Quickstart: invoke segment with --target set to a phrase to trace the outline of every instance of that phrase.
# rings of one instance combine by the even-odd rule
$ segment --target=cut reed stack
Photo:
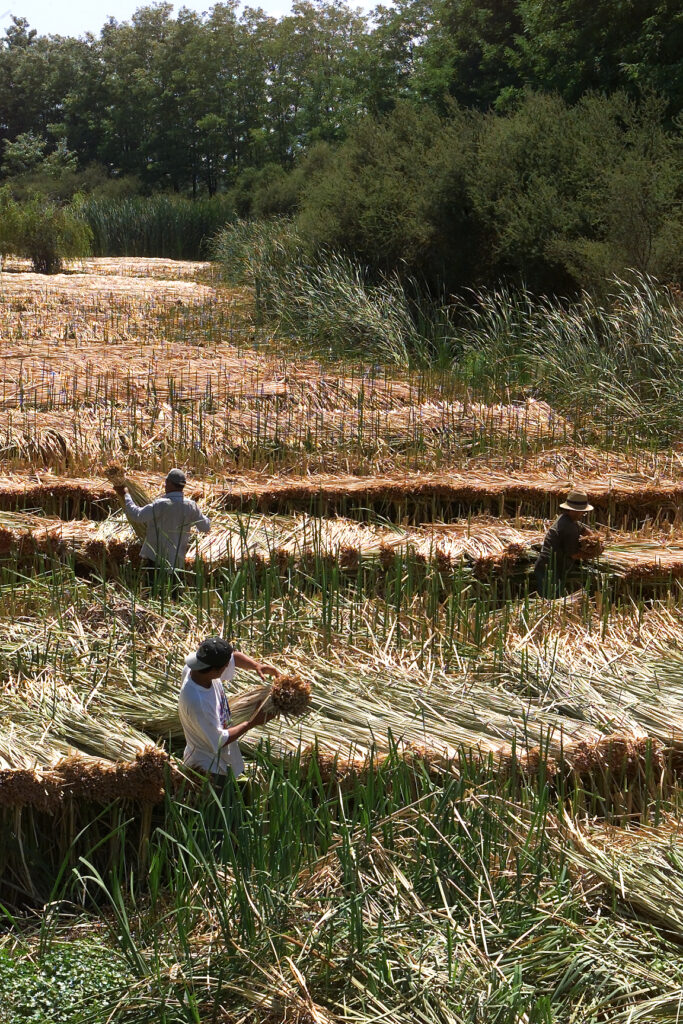
[[[119,799],[152,804],[159,803],[164,797],[167,774],[172,768],[167,753],[151,744],[130,762],[112,762],[75,755],[65,758],[52,767],[44,769],[0,769],[0,807],[30,807],[46,813],[54,813],[68,800],[98,804],[107,804]]]
[[[365,516],[369,508],[394,517],[433,520],[440,515],[466,514],[483,509],[501,515],[506,512],[551,515],[573,484],[548,472],[517,476],[485,469],[466,472],[418,473],[364,477],[331,474],[303,477],[242,476],[223,482],[220,478],[193,483],[187,494],[202,499],[209,493],[215,506],[227,511],[255,509],[283,512],[297,510],[328,514],[349,509],[362,509]],[[600,515],[610,517],[614,527],[641,522],[647,516],[673,519],[683,511],[683,481],[622,475],[610,478],[584,479],[580,483]],[[70,499],[67,508],[91,508],[97,517],[116,506],[110,486],[101,479],[65,479],[45,473],[38,482],[34,475],[20,474],[0,479],[0,507],[52,509]],[[147,477],[159,491],[164,477]]]

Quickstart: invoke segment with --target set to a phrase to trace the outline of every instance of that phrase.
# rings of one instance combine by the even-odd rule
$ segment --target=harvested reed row
[[[614,574],[626,583],[665,584],[675,579],[683,579],[683,543],[677,543],[665,545],[637,542],[629,545],[623,544],[607,548],[600,557],[599,564],[600,569]]]
[[[68,319],[58,333],[47,323],[39,328],[35,326],[35,315],[27,315],[30,322],[19,330],[16,339],[5,324],[4,335],[11,339],[4,347],[0,367],[0,408],[42,411],[87,407],[123,408],[134,403],[138,409],[157,412],[165,401],[177,407],[187,403],[203,403],[209,412],[218,407],[277,404],[312,413],[336,410],[351,412],[417,407],[425,400],[414,385],[362,371],[355,376],[330,371],[312,360],[294,365],[282,356],[240,350],[237,335],[233,344],[200,345],[184,337],[189,332],[173,331],[171,323],[158,324],[162,315],[168,319],[163,306],[132,324],[127,310],[115,316],[107,305],[101,309],[83,310]],[[512,406],[508,418],[541,430],[549,415],[540,407]],[[90,331],[92,338],[80,340],[81,323]],[[506,406],[498,417],[506,418]],[[453,416],[461,416],[457,405]],[[0,331],[3,308],[0,304]]]
[[[547,475],[523,479],[484,470],[465,472],[411,474],[366,478],[323,475],[302,479],[236,480],[229,491],[223,491],[217,483],[214,493],[221,506],[231,508],[251,504],[264,508],[302,507],[318,502],[330,509],[352,502],[362,503],[365,507],[400,506],[404,509],[431,503],[441,506],[475,507],[485,505],[503,509],[507,506],[556,507],[559,499],[565,498],[570,482]],[[680,511],[683,504],[683,481],[658,481],[620,477],[609,480],[583,480],[580,485],[588,492],[589,501],[602,511],[643,514],[656,510]]]
[[[129,762],[112,763],[76,755],[66,758],[51,768],[42,770],[26,769],[0,769],[0,807],[31,807],[39,811],[54,814],[67,800],[100,804],[107,804],[118,799],[128,800],[138,803],[152,804],[160,802],[164,797],[166,775],[170,768],[168,757],[160,748],[151,745]]]
[[[30,564],[38,556],[70,562],[77,566],[91,568],[108,568],[112,573],[119,567],[127,564],[136,567],[140,562],[141,542],[133,537],[114,537],[103,539],[98,536],[99,528],[95,523],[49,521],[50,525],[32,529],[23,527],[13,528],[7,526],[8,513],[0,514],[0,557],[10,557],[22,565]]]
[[[536,451],[523,451],[498,455],[491,453],[486,460],[487,467],[517,475],[523,471],[534,477],[540,474],[548,474],[577,484],[584,479],[603,478],[607,480],[623,478],[638,480],[644,478],[656,484],[663,479],[680,480],[683,469],[683,462],[680,451],[675,448],[661,450],[637,449],[627,452],[600,449],[592,446],[565,443],[557,447],[546,447]]]
[[[364,477],[323,474],[302,478],[265,477],[257,475],[191,482],[187,489],[188,496],[211,503],[225,510],[258,509],[287,511],[297,509],[329,513],[347,508],[374,509],[404,516],[434,518],[437,510],[442,513],[490,508],[502,514],[508,508],[516,515],[523,509],[544,513],[552,512],[566,495],[571,482],[548,475],[522,478],[500,473],[479,469],[467,472],[421,473]],[[18,473],[0,478],[0,508],[41,508],[45,511],[65,503],[68,509],[110,511],[118,504],[107,482],[99,478],[63,478],[45,472],[38,481],[35,474]],[[609,479],[585,479],[580,482],[589,499],[603,515],[631,522],[641,520],[647,515],[679,516],[683,507],[683,481],[649,479],[645,477],[620,476]],[[163,478],[157,475],[139,474],[147,490],[160,494]]]
[[[683,579],[683,543],[647,543],[638,539],[620,540],[617,546],[607,542],[593,534],[579,549],[583,563],[592,563],[592,568],[602,574],[614,577],[625,584],[640,584],[652,586],[666,586],[674,580]],[[501,552],[482,557],[474,563],[473,569],[477,578],[486,579],[498,575],[503,576],[523,572],[530,567],[538,556],[538,550],[530,544],[512,542]],[[530,543],[538,543],[535,537]]]
[[[599,879],[609,887],[613,901],[625,901],[630,916],[636,910],[649,922],[655,922],[664,933],[670,946],[671,937],[679,944],[683,939],[683,915],[681,911],[683,850],[681,846],[681,824],[679,816],[665,815],[655,827],[643,822],[629,829],[601,826],[597,824],[580,826],[566,815],[561,833],[562,853],[569,856],[574,867]],[[680,987],[672,985],[672,991],[663,993],[641,1005],[638,1013],[630,1012],[628,1018],[635,1021],[675,1020],[680,1008]],[[553,842],[560,849],[560,838]]]
[[[543,538],[539,530],[524,530],[484,517],[434,529],[387,528],[338,518],[242,516],[220,515],[214,519],[211,534],[197,538],[187,557],[187,568],[201,561],[205,569],[234,568],[249,560],[255,568],[270,567],[312,569],[320,563],[337,566],[344,571],[356,571],[362,563],[378,563],[387,568],[399,559],[408,559],[419,565],[434,565],[446,573],[464,565],[471,566],[478,577],[486,578],[495,572],[512,571],[529,560],[528,545]],[[18,513],[0,512],[0,556],[11,555],[23,563],[39,554],[83,565],[113,571],[125,564],[138,565],[140,549],[132,528],[120,514],[100,524],[81,520],[64,521]],[[132,497],[143,505],[148,499],[142,489]]]
[[[433,529],[382,528],[340,518],[294,517],[217,517],[210,535],[199,537],[188,553],[186,567],[191,570],[200,560],[205,571],[235,568],[248,561],[257,569],[272,567],[310,571],[324,563],[351,572],[374,561],[387,568],[401,558],[448,573],[466,565],[480,581],[526,573],[537,557],[543,530],[517,529],[507,523],[484,517]],[[0,557],[10,556],[25,565],[39,555],[115,574],[125,565],[136,567],[140,564],[140,539],[120,516],[99,524],[88,521],[71,521],[0,512]],[[625,584],[665,585],[683,577],[683,540],[649,542],[620,533],[607,543],[593,536],[582,550],[582,559],[591,561],[600,573],[614,576]]]
[[[549,784],[557,785],[561,777],[568,786],[577,785],[587,792],[605,791],[608,786],[627,790],[636,784],[654,790],[666,781],[668,787],[674,785],[683,769],[683,759],[666,755],[662,744],[655,740],[626,733],[614,733],[591,741],[581,740],[575,743],[568,743],[555,758],[539,746],[526,750],[522,747],[513,749],[507,744],[482,756],[481,752],[464,749],[448,757],[443,750],[410,743],[386,753],[372,751],[364,756],[345,758],[310,745],[301,752],[304,766],[315,764],[324,782],[354,784],[363,781],[399,756],[406,762],[437,776],[458,771],[458,758],[465,755],[470,763],[473,753],[505,776],[518,776],[525,779],[542,778]]]

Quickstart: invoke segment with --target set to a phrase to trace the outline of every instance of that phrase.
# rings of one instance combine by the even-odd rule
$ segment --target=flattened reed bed
[[[111,272],[101,274],[89,272],[86,268],[84,272],[73,271],[49,275],[20,271],[0,271],[0,295],[1,299],[28,297],[39,295],[47,302],[64,297],[75,299],[96,295],[104,299],[114,296],[127,296],[137,299],[154,298],[163,299],[204,300],[214,295],[215,291],[211,286],[185,279],[186,275],[178,275],[169,281],[160,277],[116,274]]]
[[[140,278],[161,278],[165,280],[184,279],[193,279],[213,271],[214,264],[208,262],[150,257],[146,258],[130,257],[92,257],[86,258],[65,261],[65,273],[124,276]],[[3,268],[5,273],[30,273],[32,269],[31,259],[13,256],[5,257]],[[39,282],[44,279],[44,275],[37,275]]]
[[[111,455],[155,460],[192,458],[198,449],[211,466],[255,457],[272,458],[274,453],[298,452],[310,459],[311,450],[330,467],[348,464],[350,452],[369,453],[380,459],[420,449],[426,463],[459,457],[463,441],[471,441],[482,428],[490,435],[502,434],[510,443],[516,437],[528,440],[557,437],[553,420],[537,420],[531,425],[515,406],[501,407],[501,413],[486,419],[484,406],[475,415],[459,402],[443,402],[376,410],[372,390],[362,413],[351,407],[318,408],[320,401],[326,401],[320,381],[311,383],[307,405],[290,404],[299,385],[290,377],[255,385],[253,393],[235,396],[236,407],[219,403],[213,393],[198,403],[195,384],[186,406],[187,382],[182,376],[173,381],[172,401],[128,406],[83,406],[58,412],[41,410],[30,406],[35,393],[22,387],[21,395],[27,398],[23,408],[0,408],[0,450],[6,463],[37,463],[54,468],[89,464]],[[93,391],[115,397],[118,386],[137,395],[126,360],[126,378],[90,381]],[[59,381],[53,378],[50,382],[53,411],[62,399],[71,402],[72,386],[59,390]]]
[[[159,340],[152,325],[146,328],[146,337],[131,340],[127,334],[115,340],[107,340],[107,330],[87,345],[60,337],[37,345],[31,341],[4,351],[0,369],[0,408],[38,414],[58,409],[103,408],[113,416],[133,403],[138,412],[156,417],[198,402],[206,415],[232,414],[236,429],[242,421],[241,431],[253,430],[251,408],[265,418],[260,430],[266,432],[281,422],[283,431],[296,432],[296,417],[332,411],[332,426],[338,426],[344,412],[356,412],[360,403],[365,411],[393,411],[400,420],[403,407],[414,408],[419,401],[416,387],[396,381],[362,374],[355,377],[323,368],[320,364],[292,364],[280,358],[240,352],[233,344],[202,346],[178,340]],[[290,408],[290,415],[279,418],[268,407]],[[448,405],[442,418],[447,429],[449,422]],[[232,407],[243,408],[243,422]],[[513,408],[508,419],[514,420],[516,414]],[[526,422],[523,415],[517,418],[522,425]],[[167,411],[162,404],[171,403]]]

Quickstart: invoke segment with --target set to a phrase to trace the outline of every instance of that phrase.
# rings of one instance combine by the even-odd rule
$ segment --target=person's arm
[[[250,730],[266,723],[266,713],[260,707],[249,720],[221,731],[226,738],[221,746],[234,742]]]
[[[262,680],[267,675],[277,676],[281,674],[276,667],[267,663],[257,661],[240,652],[234,651],[234,660],[236,668],[241,668],[253,671],[257,673]]]
[[[132,522],[150,523],[154,517],[153,502],[141,507],[136,505],[133,501],[125,486],[117,486],[113,488],[117,494],[123,498],[125,511],[127,518]]]
[[[185,713],[192,721],[194,726],[204,736],[208,749],[217,753],[228,744],[234,742],[251,729],[264,723],[266,719],[264,713],[260,708],[246,721],[227,728],[222,728],[217,717],[202,714],[200,709],[192,702],[185,705]]]
[[[199,533],[209,533],[211,525],[209,518],[201,512],[196,502],[193,502],[195,517],[191,520],[190,525],[195,527]]]

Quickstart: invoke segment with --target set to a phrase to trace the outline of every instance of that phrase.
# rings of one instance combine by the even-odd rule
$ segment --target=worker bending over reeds
[[[230,773],[240,778],[245,767],[237,740],[249,730],[265,723],[268,713],[263,705],[257,707],[247,720],[232,727],[229,703],[223,685],[224,681],[232,681],[237,667],[255,671],[263,680],[266,674],[277,676],[278,670],[271,665],[257,661],[236,650],[221,637],[211,637],[201,643],[196,652],[186,659],[178,705],[179,715],[186,741],[183,759],[186,765],[209,775],[216,789],[221,789]]]
[[[560,506],[561,513],[546,533],[540,554],[534,565],[537,592],[544,597],[554,598],[565,594],[568,574],[581,558],[581,538],[591,533],[587,526],[580,521],[585,514],[593,509],[585,493],[580,491],[572,491]]]
[[[123,498],[126,515],[131,522],[144,524],[146,528],[145,539],[141,551],[141,563],[144,570],[152,578],[158,575],[164,581],[170,577],[173,597],[177,595],[182,584],[186,554],[192,526],[204,534],[210,531],[210,521],[200,510],[196,502],[185,497],[186,476],[182,470],[175,468],[168,473],[165,482],[165,495],[141,507],[136,505],[124,484],[114,484],[114,491]]]

